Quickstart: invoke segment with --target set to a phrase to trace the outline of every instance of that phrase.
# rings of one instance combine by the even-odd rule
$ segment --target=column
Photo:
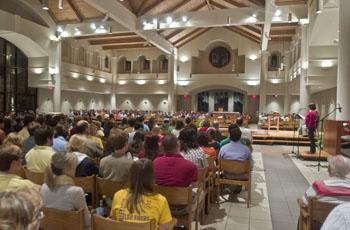
[[[175,100],[175,94],[176,88],[175,90],[176,85],[175,83],[177,74],[176,69],[177,61],[173,55],[169,55],[168,57],[169,63],[168,61],[169,66],[168,71],[169,78],[168,83],[168,112],[175,112],[176,103]]]
[[[261,55],[261,70],[260,77],[259,100],[259,114],[266,112],[266,83],[267,85],[266,81],[268,73],[268,53],[267,51],[263,51]]]
[[[198,98],[197,94],[192,94],[191,97],[191,111],[192,111],[196,112],[198,107]]]
[[[51,75],[50,77],[52,81],[53,89],[53,112],[61,112],[61,60],[61,41],[56,42],[52,41],[51,40],[50,49],[50,61],[49,59],[50,64],[49,68],[54,70],[54,74],[53,72],[49,73]]]
[[[350,107],[349,103],[350,99],[350,61],[349,63],[350,57],[350,48],[349,44],[350,38],[350,16],[349,12],[350,8],[350,0],[339,0],[339,32],[338,55],[338,63],[337,86],[337,105],[339,104],[342,108],[342,112],[337,111],[336,120],[350,120]]]
[[[300,104],[299,108],[301,114],[306,115],[307,109],[303,109],[308,107],[309,102],[310,104],[310,86],[307,85],[308,81],[308,69],[306,68],[301,68],[300,83],[300,96],[299,100]],[[301,28],[301,63],[308,63],[308,25],[303,25]]]
[[[117,108],[116,109],[117,101],[116,103],[117,97],[116,99],[117,87],[117,80],[118,64],[117,66],[118,61],[117,56],[115,52],[114,51],[111,60],[111,67],[112,79],[111,86],[110,103],[110,109],[112,110],[116,110]]]
[[[228,95],[228,112],[233,112],[234,108],[234,96],[233,92],[229,92]]]
[[[285,57],[284,69],[284,114],[289,114],[290,112],[290,102],[289,85],[289,72],[290,64],[289,66],[290,60],[286,58]],[[287,55],[284,56],[286,57]]]
[[[214,93],[213,91],[209,91],[209,96],[208,100],[209,108],[209,112],[213,112],[214,110]]]

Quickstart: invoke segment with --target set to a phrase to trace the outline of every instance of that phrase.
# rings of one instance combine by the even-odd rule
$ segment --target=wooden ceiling
[[[241,7],[260,6],[265,6],[265,0],[122,0],[114,0],[121,3],[137,16],[150,15],[155,15],[169,13],[181,13],[197,11],[208,11],[218,9],[224,9]],[[64,0],[63,9],[58,9],[58,0],[49,0],[49,12],[54,21],[58,24],[77,23],[92,20],[101,20],[105,15],[100,12],[88,4],[83,0]],[[138,48],[151,46],[148,42],[134,33],[116,33],[108,35],[99,35],[87,37],[80,37],[88,40],[91,45],[100,45],[104,49],[115,49]],[[183,29],[170,29],[157,32],[176,47],[181,47],[199,36],[210,30],[210,28],[187,28]],[[271,40],[279,40],[290,41],[296,30],[297,24],[273,24],[270,33]],[[261,25],[249,25],[245,26],[232,26],[226,28],[257,43],[261,43],[261,34],[262,29]],[[276,5],[305,4],[307,0],[275,0]]]

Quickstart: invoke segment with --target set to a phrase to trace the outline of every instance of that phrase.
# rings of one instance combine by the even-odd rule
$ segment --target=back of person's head
[[[243,118],[242,117],[238,117],[236,120],[236,124],[241,127],[243,124]]]
[[[184,128],[184,126],[185,126],[183,121],[179,119],[176,121],[175,128],[176,130],[180,130]]]
[[[192,123],[192,119],[190,117],[186,117],[185,120],[186,125],[188,125]]]
[[[165,153],[176,153],[178,150],[178,140],[176,136],[171,134],[172,135],[166,135],[163,140],[162,143],[163,148]]]
[[[199,146],[208,147],[209,145],[208,134],[204,132],[200,132],[198,135],[198,142]]]
[[[143,130],[144,129],[144,125],[142,123],[138,122],[137,122],[134,127],[135,130]]]
[[[87,139],[84,135],[80,135],[76,134],[72,136],[71,136],[68,143],[67,147],[67,151],[72,152],[76,152],[85,153],[86,151],[86,143]]]
[[[210,121],[207,119],[205,119],[202,124],[202,127],[206,127],[206,128],[210,127]]]
[[[30,123],[35,120],[34,116],[30,114],[26,114],[24,117],[23,122],[24,126],[26,126]]]
[[[0,147],[0,172],[8,172],[11,170],[9,169],[14,169],[21,166],[20,157],[22,152],[20,148],[18,146],[14,145],[3,145],[1,146]]]
[[[4,192],[0,193],[0,230],[34,230],[39,229],[40,223],[41,218],[43,218],[41,211],[43,204],[42,200],[38,191],[34,189],[25,189],[14,192]]]
[[[142,159],[134,162],[133,163],[130,169],[129,178],[129,185],[130,195],[127,200],[127,207],[130,213],[140,213],[140,205],[142,209],[147,208],[142,206],[141,195],[149,194],[153,193],[154,187],[154,177],[153,166],[152,162],[148,159]]]
[[[314,103],[310,103],[309,105],[309,109],[312,110],[316,110],[316,104]]]
[[[197,134],[197,130],[189,127],[186,127],[181,131],[179,137],[177,138],[181,141],[180,142],[181,151],[187,151],[190,149],[195,149],[199,147],[198,143]]]
[[[35,121],[31,122],[28,126],[28,131],[30,136],[34,136],[35,129],[36,129],[41,126],[39,122]]]
[[[53,118],[49,118],[45,123],[45,124],[54,128],[58,123],[58,121]]]
[[[335,177],[344,178],[349,174],[350,170],[350,159],[342,155],[335,155],[327,158],[329,165],[329,172],[330,176]]]
[[[68,133],[65,126],[61,124],[58,124],[54,129],[54,134],[55,132],[54,136],[55,138],[60,137],[64,137],[62,138],[66,139],[68,135]]]
[[[207,131],[208,142],[209,141],[217,139],[216,138],[216,132],[214,128],[209,128]]]
[[[135,118],[131,117],[128,119],[128,124],[130,127],[134,127],[136,123],[136,122]]]
[[[49,126],[42,126],[35,129],[34,133],[34,137],[36,145],[42,146],[47,145],[51,145],[52,140],[54,133],[53,128]]]
[[[98,126],[93,123],[91,123],[89,129],[90,127],[90,135],[92,136],[96,136],[98,131]]]
[[[128,134],[121,130],[117,129],[112,133],[110,133],[110,134],[107,141],[107,145],[110,146],[111,150],[113,151],[120,150],[127,147],[128,141]]]
[[[160,150],[159,149],[159,143],[158,145],[159,139],[160,139],[158,135],[154,135],[150,136],[145,136],[144,149],[146,157],[147,158],[153,161],[157,156]]]
[[[3,141],[3,143],[4,145],[9,144],[9,145],[12,144],[18,146],[20,148],[24,147],[23,146],[23,141],[24,143],[23,137],[17,134],[17,133],[11,132],[13,133],[8,134],[6,138]]]
[[[89,133],[89,123],[85,120],[81,120],[77,122],[75,129],[75,134],[77,134],[88,135]]]
[[[65,175],[68,171],[75,170],[78,161],[76,156],[74,153],[70,152],[56,152],[52,157],[50,166],[46,168],[45,175],[45,182],[50,189],[52,189],[56,186],[55,181],[55,177],[58,176]]]
[[[240,129],[238,125],[236,124],[232,124],[228,127],[228,131],[230,136],[230,140],[231,140],[235,142],[239,141],[240,139],[242,134]]]
[[[159,126],[153,126],[152,130],[151,131],[152,135],[160,135],[161,134],[161,130]]]

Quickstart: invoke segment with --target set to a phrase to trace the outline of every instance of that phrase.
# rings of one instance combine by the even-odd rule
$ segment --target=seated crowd
[[[105,198],[110,207],[109,217],[118,221],[137,222],[154,221],[158,229],[171,229],[176,222],[173,217],[174,213],[188,211],[181,207],[172,207],[164,196],[156,192],[155,186],[180,187],[191,186],[193,195],[199,203],[204,199],[198,171],[209,167],[208,159],[215,162],[221,159],[235,161],[252,161],[252,136],[249,129],[242,127],[242,119],[238,118],[236,124],[229,125],[227,138],[221,135],[217,124],[206,120],[198,127],[190,116],[177,118],[170,121],[165,119],[161,125],[150,118],[146,123],[142,116],[130,116],[117,123],[113,116],[97,117],[36,116],[29,114],[24,117],[22,127],[9,127],[4,119],[0,120],[0,138],[0,180],[0,229],[38,229],[43,216],[41,211],[42,207],[67,211],[84,210],[84,229],[91,229],[91,210],[88,205],[91,200],[81,187],[75,185],[74,178],[95,175],[101,178],[123,184],[125,188],[115,192],[114,197]],[[335,201],[331,198],[336,195],[335,202],[347,202],[350,196],[344,188],[350,188],[349,182],[346,176],[350,171],[350,160],[342,156],[329,157],[329,180],[315,182],[306,192],[304,197],[299,201],[301,208],[307,208],[308,202],[313,196],[324,196],[326,200]],[[29,172],[44,174],[44,184],[39,185],[21,177],[23,168]],[[224,172],[222,176],[229,179],[245,179],[247,175]],[[225,190],[233,195],[241,191],[241,187],[230,186]]]

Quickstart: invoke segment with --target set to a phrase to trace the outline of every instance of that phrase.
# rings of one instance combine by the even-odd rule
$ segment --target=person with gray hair
[[[299,206],[302,208],[306,208],[311,198],[315,197],[319,197],[319,201],[320,200],[325,202],[338,203],[350,202],[350,180],[347,176],[350,171],[350,159],[341,155],[337,155],[328,157],[328,170],[330,178],[323,180],[318,180],[314,182],[307,190],[302,198],[298,200]]]

